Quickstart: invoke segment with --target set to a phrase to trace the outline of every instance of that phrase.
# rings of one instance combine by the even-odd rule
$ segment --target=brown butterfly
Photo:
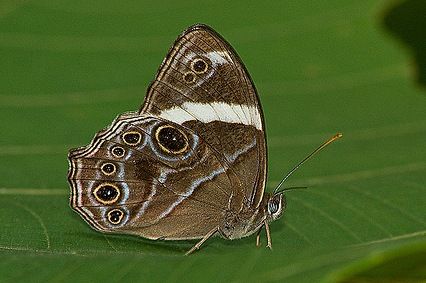
[[[262,226],[266,229],[268,247],[272,247],[268,223],[281,217],[286,204],[283,192],[276,189],[273,194],[264,193],[267,170],[267,154],[264,119],[260,102],[253,83],[241,60],[231,46],[217,33],[206,25],[199,24],[189,28],[180,35],[169,51],[148,91],[144,103],[138,112],[130,112],[118,116],[109,127],[99,132],[88,146],[71,150],[69,154],[70,167],[68,177],[71,188],[71,206],[95,229],[104,232],[132,234],[155,240],[174,240],[201,239],[187,254],[197,249],[211,236],[219,235],[227,239],[238,239],[257,232],[257,245]],[[286,176],[281,183],[299,166],[317,151],[334,140],[336,135],[307,157]]]

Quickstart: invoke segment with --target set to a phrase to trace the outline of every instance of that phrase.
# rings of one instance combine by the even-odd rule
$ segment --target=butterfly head
[[[266,206],[267,216],[269,220],[269,221],[273,221],[281,217],[286,207],[286,201],[285,197],[282,192],[280,192],[275,194],[271,195],[267,202]]]

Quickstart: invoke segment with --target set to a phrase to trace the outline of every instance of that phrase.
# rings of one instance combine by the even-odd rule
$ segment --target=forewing
[[[234,209],[240,209],[244,204],[257,207],[262,199],[265,186],[266,174],[266,141],[262,110],[259,101],[255,88],[242,62],[231,46],[218,34],[210,28],[204,25],[196,25],[185,31],[176,41],[161,65],[154,82],[150,86],[146,99],[139,113],[158,116],[194,130],[200,138],[221,162],[231,182],[231,186],[225,189],[233,194],[232,205]]]

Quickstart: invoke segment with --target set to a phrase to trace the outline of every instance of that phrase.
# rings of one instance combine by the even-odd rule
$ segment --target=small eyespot
[[[206,62],[202,59],[195,59],[191,64],[191,68],[195,73],[200,74],[205,73],[207,70],[208,66]]]
[[[184,74],[183,78],[186,83],[193,83],[195,80],[195,76],[192,72],[188,72]]]
[[[118,146],[114,146],[111,151],[112,155],[117,158],[120,158],[124,156],[125,152],[125,151],[122,147]]]
[[[160,127],[156,130],[155,135],[156,140],[161,148],[163,150],[168,153],[179,154],[185,151],[188,147],[188,139],[186,135],[180,130],[172,126],[168,125],[165,125]]]
[[[102,163],[101,169],[102,173],[103,173],[108,176],[113,175],[116,171],[116,166],[112,163],[104,163],[103,165]]]
[[[120,191],[117,186],[114,185],[109,183],[104,183],[95,188],[93,192],[94,195],[97,200],[103,204],[112,204],[116,202],[120,196]]]
[[[125,133],[124,133],[122,137],[124,142],[129,145],[134,146],[140,143],[142,138],[142,135],[138,132],[134,131],[130,131]]]
[[[122,210],[118,209],[114,209],[110,211],[109,211],[107,215],[109,222],[115,225],[119,224],[122,220],[124,216],[124,212]]]

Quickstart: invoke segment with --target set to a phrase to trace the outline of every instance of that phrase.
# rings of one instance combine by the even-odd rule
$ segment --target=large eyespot
[[[160,127],[156,130],[155,135],[156,140],[161,148],[163,150],[168,153],[179,154],[185,151],[188,147],[188,139],[186,135],[180,130],[174,127],[169,125],[165,125]]]
[[[134,146],[140,143],[142,139],[142,135],[139,132],[135,131],[131,131],[124,133],[122,137],[123,141],[127,144],[131,146]]]
[[[125,152],[125,150],[120,146],[114,146],[111,150],[112,155],[117,158],[120,158],[124,156]]]
[[[116,171],[116,167],[113,163],[107,162],[109,163],[105,163],[101,165],[101,169],[102,173],[108,176],[113,175]]]
[[[191,64],[191,68],[195,73],[200,74],[205,73],[207,70],[208,66],[206,62],[202,59],[195,59]]]
[[[110,211],[109,211],[107,215],[109,222],[115,225],[119,224],[122,220],[124,216],[124,212],[122,210],[118,209],[114,209]]]
[[[183,77],[184,81],[187,83],[193,83],[195,80],[195,76],[192,72],[188,72],[184,74]]]
[[[93,192],[94,195],[97,200],[103,204],[112,204],[116,202],[120,196],[120,191],[117,186],[114,185],[109,183],[104,183],[95,188]]]

